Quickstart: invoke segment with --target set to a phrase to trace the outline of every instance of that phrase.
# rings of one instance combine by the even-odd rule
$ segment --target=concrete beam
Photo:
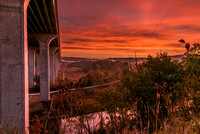
[[[37,23],[40,28],[40,29],[43,33],[44,31],[39,21],[32,8],[30,4],[29,7],[29,8],[31,12],[34,17],[34,19],[35,19]]]
[[[1,6],[0,11],[1,20],[0,21],[0,30],[1,28],[0,37],[0,124],[3,129],[8,128],[14,127],[22,130],[26,130],[29,126],[29,110],[28,79],[28,56],[27,33],[27,7],[30,0],[1,0],[0,3]]]
[[[36,38],[38,40],[39,44],[39,51],[40,55],[39,62],[40,78],[40,100],[43,101],[49,101],[50,99],[50,66],[49,49],[49,45],[51,41],[57,37],[58,37],[58,35],[50,34],[32,34],[29,36],[32,36]]]
[[[45,21],[42,14],[40,10],[41,10],[38,5],[38,2],[35,0],[34,1],[35,5],[37,9],[37,11],[39,14],[39,16],[44,26],[46,32],[48,33],[48,29],[46,25]]]
[[[48,11],[46,4],[46,2],[47,1],[43,0],[43,2],[45,13],[47,17],[47,21],[50,28],[51,33],[53,33],[53,30],[51,22]]]

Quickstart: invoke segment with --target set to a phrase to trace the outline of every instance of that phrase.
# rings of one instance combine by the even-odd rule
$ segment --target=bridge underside
[[[57,0],[0,0],[0,30],[1,28],[0,37],[0,127],[6,128],[10,128],[12,126],[23,129],[28,128],[29,124],[29,114],[28,87],[34,85],[33,77],[37,73],[40,77],[40,85],[41,101],[47,101],[50,99],[49,95],[50,81],[53,83],[55,79],[55,65],[57,58],[55,58],[56,53],[60,53],[59,46],[60,44],[58,35],[59,35],[58,19],[57,8]],[[38,53],[38,59],[36,56]],[[38,67],[36,71],[36,66]]]

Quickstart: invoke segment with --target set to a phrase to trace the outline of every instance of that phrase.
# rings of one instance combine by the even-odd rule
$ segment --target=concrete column
[[[39,49],[37,49],[35,53],[35,71],[36,75],[40,75],[39,68]]]
[[[50,83],[51,85],[55,84],[55,77],[57,76],[54,76],[54,71],[55,69],[54,64],[56,64],[55,61],[54,57],[55,59],[54,55],[56,50],[60,48],[58,47],[50,47]]]
[[[50,93],[49,95],[50,89],[50,72],[49,55],[49,47],[48,42],[39,41],[40,56],[39,63],[40,67],[39,65],[40,75],[40,100],[42,101],[46,101],[50,100]]]
[[[52,40],[57,37],[58,37],[58,35],[46,34],[32,34],[31,36],[35,37],[38,40],[39,44],[39,61],[40,83],[40,100],[43,101],[49,101],[50,99],[50,66],[49,49],[49,45]]]
[[[61,65],[61,59],[60,54],[60,50],[56,50],[54,56],[55,62],[54,66],[55,70],[54,71],[54,77],[55,75],[54,79],[55,77],[54,81],[56,81],[57,75]]]
[[[14,127],[23,130],[27,129],[29,126],[29,106],[28,83],[28,61],[27,26],[27,7],[30,0],[0,0],[0,41],[0,124],[2,129]]]
[[[35,53],[38,48],[34,46],[29,45],[28,48],[28,58],[29,72],[29,87],[32,86],[34,86],[34,77],[36,73],[35,70]]]

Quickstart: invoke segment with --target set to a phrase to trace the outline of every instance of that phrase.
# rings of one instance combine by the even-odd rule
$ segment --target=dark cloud
[[[95,49],[83,47],[62,47],[62,49],[72,49],[85,50],[93,50]]]
[[[67,43],[71,44],[77,42],[92,42],[96,43],[94,42],[107,43],[127,43],[130,41],[124,40],[106,40],[96,39],[82,38],[74,38],[70,39],[66,40],[68,41],[63,41],[61,42],[65,43],[69,44]]]
[[[103,47],[105,48],[101,48],[95,47],[96,48],[92,47],[94,48],[82,47],[62,47],[62,49],[71,50],[98,50],[96,51],[100,50],[107,51],[105,50],[118,51],[133,52],[144,52],[147,50],[145,49],[139,49],[125,48],[107,48]]]
[[[62,43],[71,44],[75,44],[77,42],[75,41],[69,40],[67,41],[62,41]]]
[[[70,34],[62,35],[64,39],[64,37],[68,37],[67,41],[73,41],[90,42],[102,42],[109,43],[107,42],[114,43],[128,43],[130,39],[131,40],[139,40],[136,38],[149,38],[164,39],[169,38],[170,35],[165,33],[165,34],[160,31],[147,30],[143,29],[128,29],[130,30],[124,29],[125,30],[117,29],[119,30],[112,29],[114,30],[110,29],[112,30],[103,30],[99,32],[98,30],[87,30],[87,32],[85,33],[83,33],[80,35],[86,38],[70,38],[73,37],[75,35],[77,36],[80,31],[76,31],[76,32]],[[106,38],[121,37],[127,39],[125,40],[121,40],[107,39],[101,40],[103,39],[91,39],[92,37],[99,38]]]
[[[178,44],[166,44],[166,47],[171,47],[180,48],[184,48],[185,46],[185,45],[181,43],[176,43]]]
[[[135,53],[135,52],[137,53],[141,53],[146,52],[153,51],[157,53],[160,52],[160,49],[152,49],[154,50],[150,49],[139,49],[123,48],[95,48],[79,47],[62,47],[63,50],[69,50],[69,51],[73,50],[77,51],[81,50],[85,50],[85,52],[89,52],[90,51],[94,52],[103,51],[109,51],[110,53],[110,50],[113,54],[113,51],[116,55],[117,53],[115,52],[120,52],[117,54],[123,53],[121,52],[129,54],[132,53],[136,54]]]
[[[62,49],[72,49],[85,50],[120,50],[120,51],[124,50],[127,51],[132,49],[124,48],[109,48],[103,47],[105,48],[99,47],[88,48],[86,47],[62,47]]]
[[[115,37],[133,37],[148,38],[152,38],[161,39],[165,39],[170,36],[159,31],[148,30],[146,29],[147,30],[143,29],[140,30],[136,29],[130,29],[132,30],[128,30],[114,31],[110,31],[110,33],[108,35]]]
[[[113,47],[124,47],[126,45],[122,44],[113,44]],[[126,47],[138,47],[138,45],[132,44],[127,44]]]
[[[188,32],[200,33],[200,26],[190,25],[178,25],[176,26],[169,26],[169,29],[173,29],[181,31]]]

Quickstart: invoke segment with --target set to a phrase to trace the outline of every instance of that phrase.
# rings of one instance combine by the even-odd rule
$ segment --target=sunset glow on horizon
[[[58,0],[58,9],[60,29],[61,47],[61,55],[67,57],[77,57],[94,58],[125,57],[134,56],[136,51],[137,57],[145,57],[149,54],[154,56],[161,51],[166,52],[170,55],[179,55],[184,54],[185,50],[184,45],[178,42],[179,39],[183,39],[187,42],[192,43],[200,41],[200,0],[176,0],[178,1],[170,0],[94,0]]]

